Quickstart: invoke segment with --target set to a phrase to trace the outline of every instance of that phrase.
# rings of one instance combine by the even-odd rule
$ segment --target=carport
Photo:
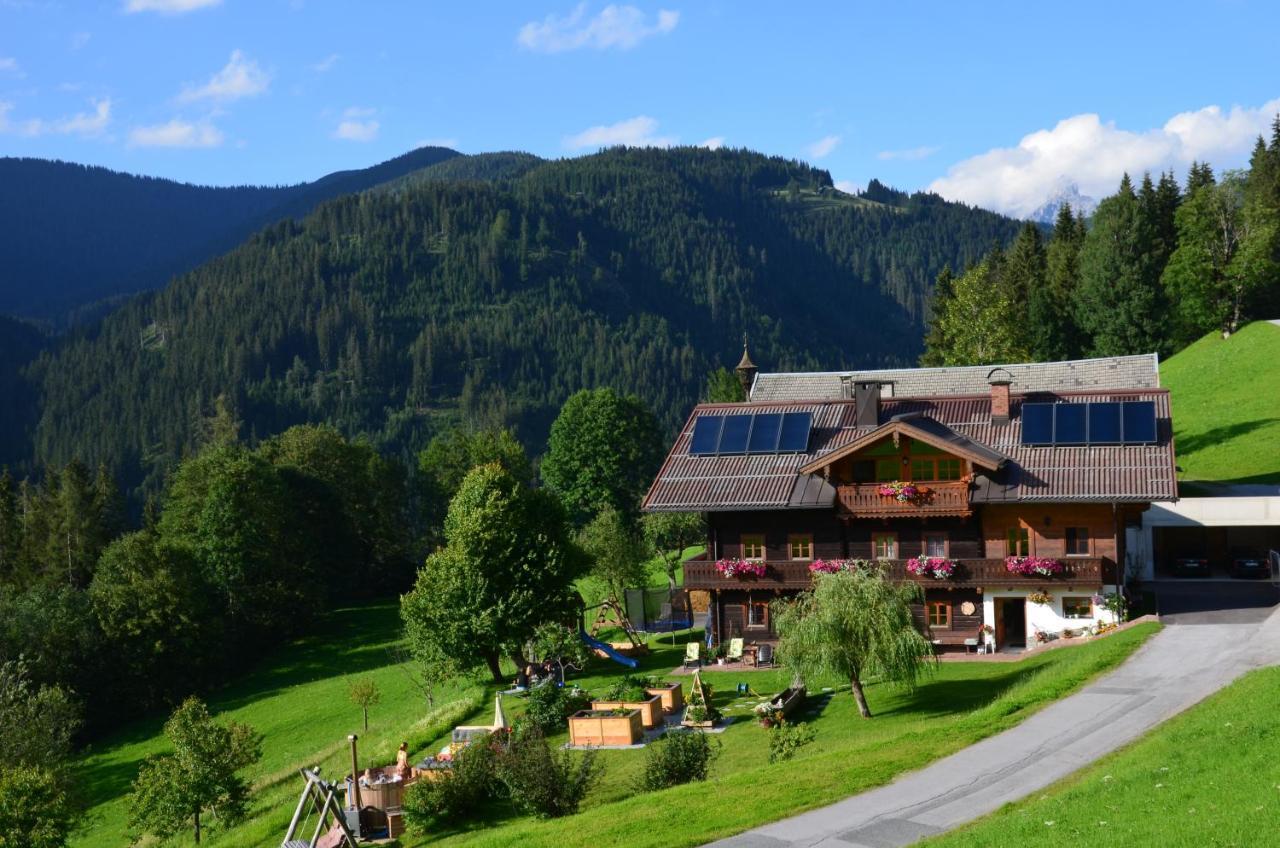
[[[1129,529],[1127,540],[1137,575],[1144,581],[1174,579],[1171,572],[1173,564],[1181,558],[1208,559],[1213,579],[1230,579],[1230,562],[1237,556],[1267,556],[1270,551],[1280,551],[1280,496],[1250,496],[1246,497],[1221,497],[1183,498],[1173,503],[1154,504],[1143,514],[1141,526]]]

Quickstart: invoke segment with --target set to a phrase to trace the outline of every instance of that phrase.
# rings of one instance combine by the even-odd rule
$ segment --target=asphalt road
[[[831,848],[896,848],[964,824],[1035,792],[1141,736],[1156,725],[1191,706],[1253,668],[1280,663],[1280,614],[1263,605],[1240,608],[1224,606],[1227,599],[1202,590],[1175,591],[1183,610],[1169,617],[1174,623],[1152,638],[1120,668],[1014,727],[878,789],[714,843],[723,848],[790,848],[796,846]]]

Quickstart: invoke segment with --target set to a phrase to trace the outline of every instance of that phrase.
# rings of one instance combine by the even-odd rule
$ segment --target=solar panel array
[[[1066,446],[1151,444],[1157,441],[1155,402],[1151,401],[1125,401],[1119,402],[1061,403],[1023,403],[1021,444],[1039,446]]]
[[[812,428],[812,415],[809,411],[783,413],[758,413],[731,415],[700,415],[695,421],[689,451],[691,455],[713,455],[798,453],[807,451],[810,432]]]

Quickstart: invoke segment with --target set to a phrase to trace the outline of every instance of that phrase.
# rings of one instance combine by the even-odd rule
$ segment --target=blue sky
[[[821,3],[645,2],[615,4],[546,0],[493,4],[300,0],[0,0],[0,155],[51,157],[210,184],[293,182],[375,163],[425,143],[442,143],[468,153],[517,148],[545,156],[579,155],[604,144],[724,144],[806,159],[853,187],[873,177],[907,189],[931,187],[945,195],[1023,215],[1061,184],[1076,180],[1085,194],[1108,194],[1122,171],[1175,167],[1181,176],[1191,158],[1207,158],[1219,167],[1241,165],[1254,137],[1280,108],[1280,3]]]

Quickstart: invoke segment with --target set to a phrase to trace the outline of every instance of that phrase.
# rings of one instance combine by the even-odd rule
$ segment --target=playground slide
[[[588,647],[602,652],[609,658],[618,663],[633,669],[637,667],[638,663],[635,659],[622,655],[615,650],[608,644],[593,638],[584,631],[580,631],[580,637]]]

